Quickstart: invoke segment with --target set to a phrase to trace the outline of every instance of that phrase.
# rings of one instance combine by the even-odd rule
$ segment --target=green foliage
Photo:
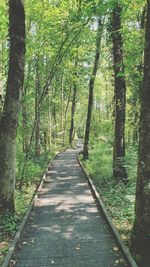
[[[23,185],[22,190],[16,188],[15,197],[15,204],[16,210],[15,215],[12,215],[8,213],[1,215],[0,216],[0,265],[3,260],[3,258],[7,252],[8,250],[10,240],[13,238],[28,208],[28,206],[33,197],[35,191],[37,187],[37,184],[39,184],[41,178],[44,170],[46,169],[49,162],[52,157],[52,154],[48,153],[41,155],[41,157],[37,160],[36,160],[32,158],[30,159],[27,165],[27,170],[25,174],[25,182]],[[17,186],[19,183],[19,175],[20,173],[23,156],[22,157],[18,157],[18,169]]]
[[[39,183],[39,177],[47,167],[48,164],[50,160],[54,154],[56,150],[54,148],[53,152],[43,152],[39,158],[35,158],[34,153],[34,151],[31,151],[30,156],[26,164],[26,167],[24,179],[24,184],[29,186],[30,185],[32,184],[35,185]],[[17,174],[16,185],[17,187],[20,183],[22,168],[22,164],[24,161],[24,156],[23,152],[20,151],[21,152],[17,154]],[[19,146],[18,148],[18,152],[19,152]]]
[[[92,148],[90,152],[90,157],[86,164],[89,173],[97,177],[97,182],[102,183],[106,181],[107,182],[109,181],[107,180],[112,180],[112,147],[108,145],[106,141],[102,141],[100,140],[96,142],[92,141],[94,142],[91,141],[91,146]],[[107,165],[106,163],[107,161]]]
[[[8,14],[6,1],[0,0],[0,116],[3,108],[3,103],[5,91],[6,75],[8,67],[8,48],[7,44],[8,26],[8,18],[7,14]]]
[[[3,227],[3,232],[1,232],[0,239],[1,241],[2,239],[2,234],[6,236],[9,236],[11,234],[12,236],[15,232],[17,228],[17,224],[18,218],[13,216],[8,213],[9,214],[1,215],[0,216],[1,226],[1,230]]]
[[[0,216],[0,266],[3,261],[3,257],[4,257],[8,250],[9,242],[10,237],[13,237],[17,229],[17,225],[20,221],[18,216],[13,216],[8,213],[1,215]]]
[[[112,146],[105,141],[100,140],[95,142],[91,142],[91,146],[92,148],[90,152],[90,157],[88,161],[84,163],[87,170],[89,174],[92,178],[102,198],[105,203],[114,223],[120,232],[122,237],[127,243],[129,246],[130,235],[134,218],[135,191],[136,177],[137,155],[137,148],[132,145],[127,150],[126,165],[129,175],[129,181],[126,186],[121,183],[117,183],[112,176]]]
[[[2,254],[7,250],[9,238],[14,234],[32,196],[41,175],[55,151],[68,144],[68,139],[71,116],[72,89],[75,81],[77,85],[77,92],[75,122],[75,131],[79,137],[84,137],[84,130],[87,110],[89,77],[93,66],[95,47],[95,40],[97,24],[97,15],[105,18],[103,34],[101,45],[99,71],[95,82],[90,147],[90,158],[86,163],[86,167],[106,203],[115,223],[120,230],[124,238],[129,235],[134,215],[134,204],[137,156],[138,129],[140,101],[139,94],[142,78],[143,51],[144,45],[144,31],[141,27],[142,12],[146,1],[137,0],[133,1],[125,0],[118,1],[122,6],[122,28],[124,60],[127,91],[126,130],[126,141],[128,145],[126,161],[129,177],[129,183],[126,187],[114,181],[112,175],[112,150],[114,127],[114,86],[112,52],[112,45],[109,32],[110,22],[110,16],[116,0],[106,1],[92,0],[76,1],[66,0],[60,1],[55,0],[49,1],[25,0],[26,18],[26,47],[25,90],[22,100],[22,111],[19,116],[19,124],[17,138],[17,149],[16,170],[17,174],[16,185],[16,213],[14,217],[7,215],[0,218],[1,224],[0,246],[5,240],[7,244],[2,245]],[[8,14],[6,1],[0,0],[0,77],[1,81],[0,86],[0,112],[3,107],[8,64]],[[30,144],[35,116],[35,105],[37,82],[39,87],[38,99],[43,93],[43,99],[39,106],[40,114],[39,140],[40,154],[39,158],[35,157],[35,133]],[[26,140],[30,148],[24,176],[22,191],[18,190],[21,180],[22,169],[26,155],[23,147]],[[75,70],[75,61],[77,57],[78,65]]]

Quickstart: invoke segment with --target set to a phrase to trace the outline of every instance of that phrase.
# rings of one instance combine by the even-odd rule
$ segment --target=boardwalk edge
[[[30,214],[34,204],[38,197],[38,194],[42,187],[47,175],[47,173],[52,163],[56,157],[60,152],[57,152],[50,161],[47,168],[41,176],[41,179],[39,185],[36,190],[30,203],[22,221],[14,237],[12,242],[10,244],[9,249],[5,257],[1,267],[8,267],[8,263],[9,264],[16,247],[20,238],[22,231]]]
[[[133,258],[131,254],[121,239],[120,235],[118,231],[111,221],[111,219],[106,209],[106,207],[102,200],[101,199],[99,194],[96,188],[91,179],[87,173],[82,163],[79,158],[79,153],[77,156],[78,162],[86,177],[89,185],[91,189],[93,195],[97,202],[105,217],[109,225],[112,230],[114,236],[117,242],[123,253],[125,258],[130,265],[130,267],[138,267],[138,266]]]

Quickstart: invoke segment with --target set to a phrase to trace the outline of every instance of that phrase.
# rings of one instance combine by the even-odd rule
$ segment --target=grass
[[[100,141],[93,144],[90,153],[89,161],[88,159],[84,164],[95,185],[103,200],[111,217],[113,222],[117,228],[120,233],[122,238],[128,247],[130,244],[130,236],[134,219],[135,190],[136,178],[137,155],[137,151],[136,147],[131,147],[133,146],[128,147],[126,155],[126,166],[128,173],[129,177],[129,181],[127,185],[118,182],[113,179],[112,170],[112,146],[106,142]]]

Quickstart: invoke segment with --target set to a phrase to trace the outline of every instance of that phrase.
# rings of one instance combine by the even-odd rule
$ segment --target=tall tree
[[[98,24],[97,34],[96,43],[96,50],[94,64],[93,70],[90,78],[89,87],[89,92],[88,107],[87,116],[86,125],[84,141],[83,155],[83,159],[85,160],[88,159],[88,147],[90,131],[91,119],[92,112],[93,100],[93,96],[94,84],[97,72],[99,62],[100,54],[100,48],[102,32],[102,25],[101,20],[99,17]]]
[[[74,126],[74,118],[75,114],[76,102],[76,98],[77,88],[76,81],[74,81],[73,90],[72,102],[71,113],[71,124],[69,134],[69,145],[72,145],[73,140]]]
[[[142,266],[150,266],[149,247],[150,249],[150,188],[150,0],[147,0],[147,14],[145,34],[145,39],[144,62],[144,73],[143,86],[141,92],[141,106],[140,123],[139,146],[138,161],[137,180],[136,195],[135,216],[135,220],[132,235],[132,249],[136,255],[140,256],[142,262]]]
[[[140,92],[142,87],[143,75],[143,63],[144,45],[144,30],[145,26],[146,8],[146,4],[143,8],[141,16],[140,15],[138,21],[140,29],[140,31],[143,33],[139,36],[140,38],[142,44],[143,42],[143,47],[141,44],[141,48],[139,52],[141,60],[135,69],[137,69],[137,73],[132,73],[131,71],[131,75],[133,75],[132,79],[134,82],[134,86],[132,98],[132,102],[133,108],[132,112],[133,124],[133,143],[137,143],[139,139],[139,131],[138,127],[139,123],[139,119],[140,115],[139,116],[140,111],[139,108],[140,96]]]
[[[67,116],[70,102],[71,94],[71,86],[70,89],[67,101],[65,109],[64,120],[64,126],[63,141],[63,146],[65,146],[66,138],[66,132],[67,120]]]
[[[78,53],[75,61],[75,71],[73,85],[73,93],[72,100],[71,115],[71,123],[69,133],[69,145],[72,145],[74,132],[74,119],[75,115],[76,103],[77,85],[77,73],[78,57]]]
[[[125,122],[126,100],[126,87],[124,71],[123,56],[123,44],[121,32],[121,16],[122,8],[119,2],[114,3],[112,18],[112,37],[113,45],[114,75],[114,84],[115,94],[114,92],[115,100],[115,125],[114,142],[113,165],[113,171],[114,177],[122,181],[126,181],[127,179],[127,173],[124,165],[125,153]]]
[[[29,141],[29,137],[28,120],[27,103],[26,104],[27,100],[26,101],[27,97],[27,92],[28,84],[30,80],[31,64],[30,64],[28,68],[28,71],[26,75],[26,82],[25,80],[22,94],[22,106],[21,104],[22,112],[22,141],[23,151],[25,155],[28,149]]]
[[[9,66],[7,83],[5,101],[3,111],[0,122],[0,180],[0,210],[3,211],[8,210],[12,212],[14,211],[14,200],[15,178],[15,169],[16,147],[16,137],[18,122],[18,114],[20,109],[21,103],[21,99],[24,77],[24,69],[25,47],[25,18],[24,5],[22,0],[9,0],[9,33],[10,43]]]
[[[35,80],[36,78],[35,85],[35,119],[36,123],[35,134],[35,155],[38,159],[40,155],[40,111],[39,106],[38,102],[39,104],[40,90],[40,83],[39,70],[39,66],[38,62],[39,60],[37,57],[36,64],[36,75],[34,76],[36,76]]]

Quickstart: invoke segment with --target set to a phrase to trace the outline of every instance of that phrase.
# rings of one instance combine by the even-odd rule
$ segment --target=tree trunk
[[[36,67],[36,78],[35,95],[35,119],[36,123],[35,134],[35,155],[38,159],[40,155],[40,110],[39,105],[40,89],[40,80],[38,66],[38,60],[37,58]]]
[[[140,112],[139,108],[140,96],[139,92],[141,92],[143,84],[143,56],[144,52],[142,48],[140,52],[141,54],[141,61],[140,63],[137,67],[138,72],[137,76],[135,76],[134,90],[132,103],[133,107],[136,107],[133,110],[133,119],[134,123],[133,128],[133,144],[137,144],[139,140],[139,132],[138,128],[139,122]],[[145,5],[142,12],[142,16],[140,17],[139,22],[140,29],[144,32],[145,25],[146,13],[146,5]],[[144,39],[144,37],[142,33],[141,36],[141,43]],[[134,77],[133,78],[134,80]]]
[[[27,94],[27,90],[30,78],[31,66],[31,62],[29,62],[28,72],[27,73],[26,82],[23,88],[22,97],[22,104],[21,102],[22,110],[22,139],[23,153],[26,154],[28,149],[29,143],[29,139],[28,122],[28,118],[27,107],[26,100]]]
[[[113,173],[115,178],[121,181],[127,181],[127,174],[126,169],[124,165],[125,155],[125,121],[126,99],[126,86],[124,74],[123,56],[123,52],[122,50],[123,48],[121,32],[120,33],[121,27],[121,13],[122,9],[118,2],[116,4],[113,11],[112,20],[112,27],[113,53],[114,65],[114,69],[115,103],[115,129],[114,138],[115,138],[114,142],[113,165]]]
[[[24,68],[25,46],[25,21],[24,6],[22,0],[9,0],[9,33],[10,43],[9,66],[8,76],[5,100],[2,116],[0,122],[0,186],[0,211],[4,211],[8,210],[14,212],[14,201],[15,179],[15,169],[16,147],[16,138],[18,122],[18,115],[21,105],[21,99],[24,77]]]
[[[29,142],[28,127],[28,122],[27,124],[28,120],[27,110],[26,103],[26,88],[25,86],[23,90],[22,105],[22,129],[23,127],[22,132],[22,139],[23,151],[26,155],[26,153],[28,149]]]
[[[135,220],[132,235],[132,249],[137,256],[141,259],[141,266],[150,266],[149,247],[150,249],[150,0],[147,0],[147,16],[146,27],[145,40],[144,63],[144,75],[143,86],[141,92],[141,103],[140,126],[139,146],[138,161],[137,180],[136,195],[135,216]]]
[[[60,125],[60,137],[62,140],[62,146],[63,144],[64,127],[64,73],[62,73],[60,78],[61,88],[61,100],[60,98],[61,102],[61,116],[60,120],[61,118]]]
[[[139,139],[139,133],[138,129],[139,121],[139,113],[137,109],[137,105],[138,99],[136,102],[136,110],[134,112],[134,118],[133,133],[133,139],[132,137],[133,144],[137,144],[137,143]]]
[[[25,156],[24,162],[22,165],[22,170],[21,175],[19,179],[20,180],[19,184],[19,188],[21,191],[24,181],[24,175],[27,161],[29,153],[29,152],[31,145],[31,138],[29,133],[28,120],[28,115],[26,99],[27,93],[27,89],[29,85],[30,75],[31,70],[32,66],[30,61],[28,64],[28,71],[26,79],[26,82],[23,89],[22,102],[22,129],[23,147],[24,156]],[[33,128],[31,136],[32,135],[34,136],[33,130],[34,132],[36,126],[34,121]]]
[[[47,132],[48,132],[47,136],[48,134],[47,139],[47,146],[49,150],[51,148],[52,140],[52,125],[51,110],[51,103],[50,98],[51,100],[50,90],[48,93],[48,117],[47,115],[48,119],[48,125]]]
[[[64,119],[64,127],[63,142],[63,148],[65,146],[66,140],[66,133],[67,119],[67,115],[69,107],[71,95],[71,86],[70,88],[69,94],[68,98],[65,110]]]
[[[100,55],[100,47],[102,32],[102,28],[101,19],[99,19],[98,22],[98,26],[96,42],[96,49],[94,65],[92,74],[91,75],[89,85],[89,91],[88,108],[86,124],[85,135],[84,140],[83,157],[84,160],[88,159],[88,147],[90,131],[91,119],[92,112],[93,100],[93,96],[94,84],[98,67]]]
[[[69,145],[72,146],[73,139],[74,127],[74,120],[76,105],[76,98],[77,88],[76,81],[74,81],[73,90],[72,106],[71,109],[71,124],[69,134]]]
[[[56,108],[56,102],[55,104],[56,92],[55,87],[52,87],[51,90],[52,90],[52,94],[51,99],[55,100],[51,102],[51,106],[52,122],[53,127],[52,130],[53,128],[52,133],[52,139],[55,144],[55,140],[57,137],[57,123]]]

